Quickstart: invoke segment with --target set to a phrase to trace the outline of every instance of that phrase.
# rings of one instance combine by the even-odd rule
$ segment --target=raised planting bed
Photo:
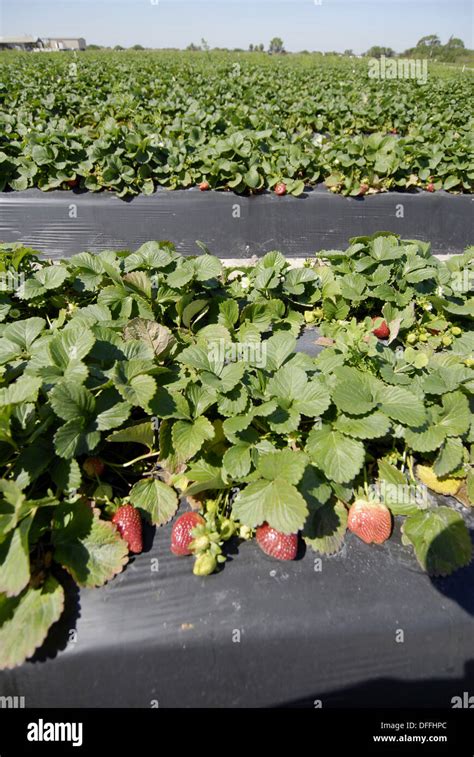
[[[349,532],[342,550],[334,556],[317,555],[309,547],[293,562],[279,563],[264,555],[254,542],[232,545],[223,571],[203,579],[192,575],[188,558],[175,558],[170,552],[171,526],[146,530],[145,551],[130,562],[125,571],[101,589],[80,589],[67,580],[65,613],[51,632],[40,653],[16,669],[0,672],[0,696],[25,696],[26,707],[267,707],[271,706],[342,707],[452,707],[452,699],[474,690],[473,637],[474,631],[473,564],[446,578],[429,578],[416,563],[411,548],[400,545],[399,522],[389,542],[382,546],[366,545]],[[462,511],[473,537],[474,519]]]
[[[170,243],[147,242],[134,253],[82,253],[57,264],[37,259],[22,245],[2,245],[3,283],[0,334],[1,387],[0,490],[0,685],[2,695],[26,695],[29,706],[100,705],[139,706],[329,704],[449,705],[472,684],[472,564],[474,332],[472,328],[474,249],[440,262],[426,244],[381,233],[369,238],[354,238],[347,250],[325,252],[295,270],[279,252],[269,252],[254,267],[226,268],[204,249],[199,257],[182,258]],[[431,681],[422,703],[418,698],[427,678]]]
[[[171,192],[161,189],[151,196],[140,195],[127,203],[110,193],[102,193],[30,190],[0,194],[0,240],[7,242],[20,241],[55,258],[67,257],[82,250],[90,251],[131,249],[151,238],[173,240],[180,254],[193,255],[198,252],[195,240],[200,240],[222,258],[247,258],[254,255],[261,256],[271,249],[278,249],[288,257],[303,257],[314,254],[316,250],[345,248],[352,236],[373,234],[382,227],[403,237],[431,241],[433,253],[442,255],[462,252],[474,238],[474,197],[470,195],[453,195],[446,192],[383,193],[359,198],[337,196],[320,186],[299,197],[279,197],[270,193],[254,196],[240,196],[230,192],[201,192],[197,189]]]
[[[472,160],[472,108],[474,81],[471,71],[430,65],[425,81],[403,78],[379,80],[370,77],[370,61],[308,55],[272,56],[211,53],[128,53],[101,52],[82,55],[36,56],[9,54],[0,57],[3,88],[0,92],[0,189],[23,190],[34,186],[46,190],[72,186],[97,191],[105,188],[123,196],[152,193],[159,185],[175,189],[201,186],[252,194],[265,189],[280,191],[282,182],[290,194],[300,195],[306,186],[324,182],[336,192],[354,196],[379,190],[421,188],[472,194],[474,183]]]

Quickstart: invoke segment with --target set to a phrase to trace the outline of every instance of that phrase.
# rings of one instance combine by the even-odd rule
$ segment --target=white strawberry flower
[[[238,269],[234,269],[228,276],[228,281],[232,281],[239,278],[243,276],[243,271],[242,271]]]
[[[250,281],[248,277],[246,276],[244,276],[241,281],[241,285],[243,289],[245,289],[249,288],[250,284]]]

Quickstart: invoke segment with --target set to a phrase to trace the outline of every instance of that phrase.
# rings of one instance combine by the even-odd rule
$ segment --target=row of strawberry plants
[[[77,187],[92,191],[111,190],[120,196],[152,193],[158,185],[172,189],[194,186],[253,193],[283,185],[290,194],[300,195],[306,186],[324,181],[332,191],[353,195],[418,187],[433,191],[472,192],[474,176],[472,166],[473,138],[471,102],[474,80],[468,72],[451,71],[442,76],[433,68],[425,85],[409,79],[379,81],[369,78],[367,62],[309,62],[305,57],[262,59],[213,53],[206,56],[97,53],[78,57],[4,55],[0,60],[0,190],[49,189]]]
[[[0,666],[13,667],[32,655],[63,611],[65,570],[82,587],[99,587],[123,570],[131,554],[141,552],[143,520],[160,527],[175,518],[182,497],[192,509],[174,520],[171,537],[172,553],[194,555],[193,572],[207,576],[225,561],[227,540],[255,538],[265,552],[280,559],[294,559],[302,542],[323,556],[340,550],[348,528],[368,543],[382,543],[390,536],[395,521],[401,521],[403,543],[411,546],[421,567],[433,575],[446,575],[471,561],[471,541],[461,510],[474,504],[472,391],[474,387],[473,247],[443,263],[430,254],[429,245],[383,233],[353,240],[346,251],[324,250],[300,268],[292,268],[280,252],[269,252],[253,268],[227,269],[204,246],[200,257],[183,258],[169,242],[147,242],[135,252],[80,253],[55,265],[19,244],[1,246],[0,350]],[[322,350],[315,358],[296,350],[298,336],[307,323],[319,325]],[[429,491],[455,497],[440,505]]]

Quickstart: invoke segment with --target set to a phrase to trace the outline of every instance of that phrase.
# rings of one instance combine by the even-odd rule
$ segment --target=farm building
[[[53,51],[86,50],[86,42],[84,38],[39,38],[28,36],[22,37],[0,37],[0,50],[5,49],[11,49],[29,51]]]
[[[30,36],[24,36],[22,37],[0,37],[0,50],[8,49],[25,50],[32,50],[38,47],[38,40]]]
[[[43,38],[38,42],[41,42],[44,49],[57,50],[86,50],[86,42],[84,38],[65,38]]]

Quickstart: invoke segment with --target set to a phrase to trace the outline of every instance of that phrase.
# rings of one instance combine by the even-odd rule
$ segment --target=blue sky
[[[374,44],[386,45],[400,51],[414,45],[419,38],[435,32],[444,42],[452,34],[463,39],[467,47],[474,48],[473,0],[204,0],[0,0],[0,36],[31,34],[35,36],[82,36],[90,43],[129,46],[136,43],[153,47],[185,47],[192,41],[198,44],[203,36],[211,46],[248,47],[248,43],[268,43],[273,36],[282,36],[288,50],[342,50],[349,48],[361,53]]]

